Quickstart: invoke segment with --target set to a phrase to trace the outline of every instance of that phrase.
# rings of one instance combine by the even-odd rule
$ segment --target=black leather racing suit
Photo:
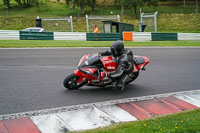
[[[133,71],[134,67],[133,66],[134,61],[133,60],[133,54],[131,50],[129,49],[125,49],[123,53],[120,57],[115,57],[116,61],[118,65],[118,69],[117,67],[116,71],[110,72],[108,73],[108,77],[109,77],[116,80],[117,82],[116,87],[120,89],[123,89],[125,84],[125,81],[128,75],[127,74]],[[112,54],[110,50],[106,50],[101,53],[101,56],[111,56]]]

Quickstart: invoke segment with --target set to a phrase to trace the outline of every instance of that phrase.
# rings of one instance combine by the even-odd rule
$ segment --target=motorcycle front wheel
[[[65,78],[65,80],[63,82],[64,87],[70,90],[72,90],[77,89],[83,86],[83,84],[84,86],[87,81],[84,81],[79,84],[77,82],[80,77],[76,76],[73,72],[72,74]]]

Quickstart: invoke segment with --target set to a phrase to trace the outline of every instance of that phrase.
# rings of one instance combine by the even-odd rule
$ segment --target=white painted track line
[[[70,127],[71,127],[75,130],[80,130],[91,129],[101,127],[107,126],[112,124],[115,123],[119,122],[120,121],[112,117],[95,107],[91,108],[83,109],[71,111],[60,113],[56,114],[61,118],[66,122],[67,122]]]
[[[134,121],[137,120],[136,118],[124,110],[120,108],[115,105],[106,105],[108,106],[103,106],[100,108],[99,109],[103,111],[113,117],[117,119],[122,122]]]
[[[31,118],[32,120],[41,132],[42,133],[58,133],[62,132],[73,131],[73,129],[66,123],[57,116],[54,114],[50,114],[52,115],[43,115],[32,117]]]
[[[194,105],[198,107],[200,107],[200,93],[198,94],[187,94],[176,96],[175,97],[187,102]]]

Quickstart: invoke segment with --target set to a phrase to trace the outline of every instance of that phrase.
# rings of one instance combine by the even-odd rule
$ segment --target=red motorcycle
[[[67,76],[64,81],[63,84],[68,90],[77,89],[83,86],[83,85],[94,86],[99,86],[103,87],[107,85],[111,85],[115,82],[117,82],[117,81],[110,79],[112,78],[102,76],[102,72],[111,72],[116,70],[118,65],[117,64],[115,58],[114,58],[111,56],[101,56],[97,53],[93,54],[84,55],[81,59],[78,65],[78,69],[74,71],[71,75]],[[143,56],[133,56],[134,64],[134,70],[130,73],[128,74],[128,78],[126,78],[125,84],[127,84],[133,81],[138,77],[140,69],[141,70],[145,70],[145,66],[149,63],[149,59],[147,57]]]

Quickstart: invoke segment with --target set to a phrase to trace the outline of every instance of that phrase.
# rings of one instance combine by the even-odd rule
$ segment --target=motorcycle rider
[[[115,59],[118,66],[116,70],[117,71],[109,72],[101,72],[101,76],[106,77],[106,76],[116,81],[116,88],[123,90],[124,90],[125,83],[127,76],[128,78],[128,73],[132,72],[134,68],[133,65],[134,61],[133,60],[133,54],[131,50],[129,49],[125,49],[124,47],[124,43],[121,41],[116,41],[114,42],[113,42],[110,48],[110,50],[107,50],[100,53],[101,56],[113,56]]]

